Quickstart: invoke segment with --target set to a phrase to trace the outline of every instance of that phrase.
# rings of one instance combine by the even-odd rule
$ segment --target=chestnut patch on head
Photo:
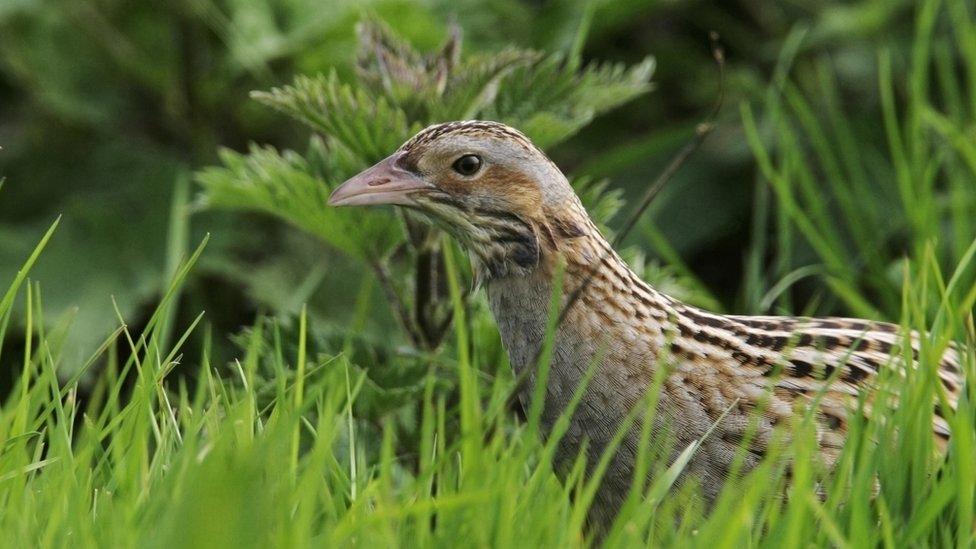
[[[542,195],[539,184],[521,171],[503,165],[493,164],[481,168],[482,174],[475,182],[465,182],[469,187],[471,193],[479,195],[483,199],[490,201],[497,207],[503,207],[512,213],[535,221],[541,214]]]

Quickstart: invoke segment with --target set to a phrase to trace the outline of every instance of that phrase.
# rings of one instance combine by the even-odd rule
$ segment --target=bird
[[[590,472],[634,408],[647,401],[648,391],[659,386],[651,428],[654,436],[669,436],[671,461],[685,448],[698,445],[681,475],[693,475],[705,502],[714,502],[738,458],[743,472],[755,468],[769,451],[778,428],[813,406],[818,454],[828,469],[839,457],[860,394],[873,386],[882,370],[906,360],[917,366],[922,336],[912,331],[907,339],[899,325],[860,319],[725,315],[708,312],[657,291],[628,266],[593,222],[564,174],[548,156],[520,131],[498,122],[471,120],[436,124],[421,130],[388,157],[336,187],[328,200],[332,206],[394,205],[409,208],[449,232],[468,252],[477,281],[483,288],[514,374],[528,379],[517,395],[526,408],[535,392],[536,364],[552,315],[554,289],[568,307],[554,332],[541,416],[542,436],[547,436],[585,378],[590,377],[556,450],[556,470],[566,470],[583,451]],[[640,429],[633,425],[619,441],[589,509],[590,522],[606,529],[627,497],[638,464]],[[955,408],[963,386],[960,349],[952,344],[941,354],[937,375],[951,407]],[[939,406],[934,406],[933,437],[940,449],[948,443],[951,429]]]

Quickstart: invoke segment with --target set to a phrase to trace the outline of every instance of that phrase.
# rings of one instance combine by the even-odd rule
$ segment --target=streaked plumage
[[[585,445],[592,465],[629,411],[641,403],[660,363],[670,368],[659,397],[654,436],[672,436],[676,453],[700,439],[715,425],[686,469],[700,480],[705,498],[715,498],[762,402],[763,410],[745,457],[745,469],[755,466],[766,452],[776,427],[817,401],[818,441],[824,463],[831,466],[845,441],[847,424],[860,391],[871,386],[881,368],[897,367],[908,354],[918,358],[919,335],[911,334],[912,349],[902,353],[903,336],[896,325],[854,319],[728,316],[709,313],[660,293],[639,278],[613,250],[590,219],[561,171],[520,132],[495,122],[470,121],[441,124],[423,130],[387,159],[338,188],[329,202],[340,205],[394,203],[418,210],[444,227],[469,249],[515,372],[532,367],[545,332],[554,274],[560,261],[565,261],[563,295],[568,295],[592,274],[592,280],[557,330],[543,416],[543,426],[550,429],[593,361],[599,366],[559,448],[556,466],[570,464]],[[591,515],[597,523],[607,523],[614,515],[630,487],[638,440],[636,428],[625,437],[599,490]],[[962,388],[959,353],[952,345],[942,355],[938,376],[954,408]],[[949,427],[936,406],[932,432],[942,447],[950,436]],[[479,171],[469,175],[459,174],[457,162],[466,155],[478,157]],[[519,396],[525,405],[533,390],[533,374]]]

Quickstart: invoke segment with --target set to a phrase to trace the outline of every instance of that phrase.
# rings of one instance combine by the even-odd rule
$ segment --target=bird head
[[[465,121],[440,124],[426,128],[402,145],[395,153],[350,179],[334,190],[328,203],[335,206],[393,204],[419,211],[453,235],[467,248],[485,277],[496,277],[526,274],[539,267],[540,263],[566,240],[582,236],[589,220],[566,178],[550,159],[519,131],[497,122]]]

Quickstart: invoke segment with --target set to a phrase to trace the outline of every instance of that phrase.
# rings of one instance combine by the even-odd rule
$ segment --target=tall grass
[[[352,375],[345,354],[310,356],[304,312],[292,341],[268,318],[255,322],[241,356],[227,367],[211,363],[207,345],[199,356],[182,355],[181,347],[200,320],[174,331],[174,343],[162,346],[169,309],[204,247],[200,246],[175,272],[169,289],[143,333],[132,333],[123,321],[88,362],[94,386],[81,391],[78,376],[59,379],[59,344],[68,325],[45,331],[40,286],[25,282],[26,270],[10,287],[3,302],[0,330],[7,330],[13,296],[18,295],[27,320],[21,376],[0,411],[0,527],[5,539],[40,546],[454,546],[460,544],[506,546],[576,546],[588,544],[584,511],[597,479],[585,479],[581,460],[560,483],[549,466],[556,437],[541,442],[532,415],[524,425],[501,410],[512,378],[477,376],[481,333],[462,320],[454,325],[458,352],[459,400],[453,403],[435,390],[432,376],[420,401],[420,443],[411,455],[396,455],[393,419],[383,425],[380,444],[371,447],[359,441],[353,409],[365,376]],[[656,480],[650,487],[639,487],[606,538],[608,546],[676,544],[714,547],[835,545],[840,546],[968,545],[973,543],[974,450],[972,388],[949,419],[955,434],[947,460],[936,456],[930,431],[933,401],[940,397],[934,366],[948,334],[973,331],[947,319],[927,336],[920,369],[884,380],[871,420],[851,424],[851,439],[833,475],[817,469],[814,418],[800,411],[786,444],[762,466],[729,486],[709,516],[695,503],[693,486],[675,482],[693,446],[673,466],[649,463]],[[973,248],[946,285],[933,261],[926,266],[927,280],[911,280],[904,289],[905,324],[923,323],[932,282],[943,289],[944,319],[961,318],[951,288],[973,261]],[[976,375],[976,358],[971,343],[965,354],[967,376]],[[27,262],[28,268],[50,235],[50,231]],[[791,461],[789,490],[783,460]],[[171,376],[177,367],[196,376]]]

